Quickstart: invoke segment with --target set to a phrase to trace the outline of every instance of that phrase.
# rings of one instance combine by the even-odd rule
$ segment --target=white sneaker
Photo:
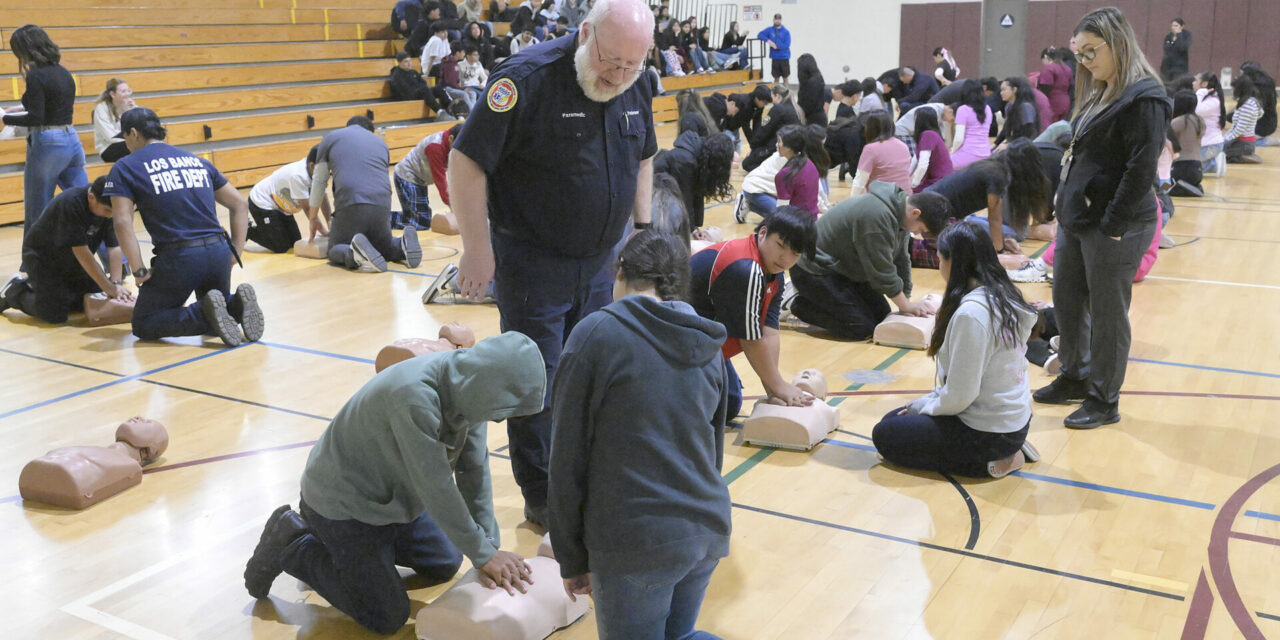
[[[1161,237],[1158,244],[1158,249],[1169,249],[1178,246],[1176,241],[1169,237],[1167,233],[1162,232]]]
[[[1055,353],[1060,351],[1060,335],[1056,335],[1047,340],[1050,347]]]
[[[1051,355],[1047,358],[1043,367],[1047,375],[1056,376],[1060,374],[1062,370],[1062,364],[1060,360],[1059,355],[1055,353]]]
[[[744,192],[738,192],[735,202],[733,213],[735,221],[739,224],[746,223],[748,211],[747,201]]]
[[[1227,167],[1225,152],[1220,152],[1215,159],[1215,173],[1216,177],[1221,178],[1225,176]]]
[[[1047,269],[1045,264],[1037,258],[1018,270],[1006,270],[1012,282],[1027,283],[1043,282],[1047,281]]]
[[[458,267],[454,264],[450,263],[445,266],[440,273],[422,295],[422,302],[424,305],[432,303],[441,293],[450,290],[456,278],[458,271]]]
[[[385,272],[387,269],[386,258],[376,250],[364,234],[358,233],[353,236],[350,244],[354,261],[359,269],[370,269],[377,272]]]

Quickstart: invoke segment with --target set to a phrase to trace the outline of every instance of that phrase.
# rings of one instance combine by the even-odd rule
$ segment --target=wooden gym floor
[[[1224,180],[1206,179],[1207,198],[1179,201],[1168,232],[1184,246],[1162,251],[1151,277],[1134,288],[1132,315],[1135,336],[1119,424],[1086,433],[1063,429],[1064,408],[1036,406],[1031,437],[1044,458],[1013,478],[982,481],[906,472],[879,464],[867,438],[877,418],[932,385],[934,365],[923,353],[833,340],[784,326],[782,360],[784,376],[809,366],[826,371],[842,414],[842,429],[808,454],[745,447],[729,432],[724,470],[735,503],[732,555],[719,565],[703,608],[700,626],[728,639],[914,638],[1212,638],[1280,636],[1280,446],[1275,415],[1280,405],[1280,347],[1275,332],[1280,311],[1280,276],[1272,257],[1280,237],[1280,151],[1264,147],[1262,166],[1232,166]],[[345,400],[373,374],[371,358],[386,343],[405,336],[434,336],[439,324],[457,319],[486,337],[499,330],[496,309],[482,305],[420,304],[419,294],[443,265],[456,259],[459,241],[427,233],[422,266],[381,275],[353,273],[289,255],[251,253],[232,279],[254,283],[267,315],[267,332],[262,342],[226,350],[214,338],[137,342],[126,327],[45,326],[13,310],[0,319],[0,437],[7,443],[0,455],[0,617],[11,638],[373,638],[291,577],[277,579],[270,601],[255,602],[244,591],[240,574],[269,511],[283,503],[297,504],[298,480],[310,446]],[[80,513],[25,504],[16,496],[18,472],[26,462],[57,446],[110,443],[116,424],[137,413],[163,421],[172,433],[170,449],[136,488]],[[522,502],[504,452],[505,425],[490,428],[495,505],[505,547],[532,555],[540,536],[521,521]],[[0,227],[0,261],[12,268],[19,259],[21,229]],[[708,221],[737,236],[750,232],[724,204],[708,209]],[[917,295],[942,291],[937,271],[915,271]],[[414,612],[446,589],[409,583]],[[595,638],[591,615],[556,638]],[[1050,299],[1048,284],[1022,285],[1028,299]],[[737,363],[750,395],[762,391],[745,362]],[[832,174],[833,201],[849,192]],[[664,147],[675,137],[672,125],[659,128]],[[1033,366],[1033,386],[1049,381]],[[396,637],[414,637],[411,623]]]

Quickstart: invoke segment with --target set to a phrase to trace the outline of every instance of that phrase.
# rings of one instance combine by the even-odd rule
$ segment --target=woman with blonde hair
[[[1118,402],[1131,342],[1128,312],[1133,278],[1156,230],[1158,211],[1153,185],[1172,107],[1156,71],[1150,66],[1129,23],[1118,9],[1108,7],[1089,12],[1076,27],[1073,38],[1077,46],[1076,105],[1072,120],[1073,138],[1062,160],[1062,178],[1055,209],[1059,221],[1053,294],[1060,331],[1061,376],[1032,396],[1038,403],[1063,404],[1083,401],[1082,406],[1063,420],[1069,428],[1088,429],[1119,421]]]
[[[104,162],[114,162],[120,158],[126,156],[129,152],[123,140],[115,138],[120,132],[120,117],[125,111],[137,105],[132,98],[132,90],[127,82],[119,78],[112,78],[106,82],[106,87],[95,104],[92,114],[94,133],[94,144],[96,151]]]

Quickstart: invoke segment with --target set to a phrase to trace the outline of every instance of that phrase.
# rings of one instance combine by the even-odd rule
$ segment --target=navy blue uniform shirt
[[[478,164],[487,175],[488,212],[494,230],[569,257],[590,257],[608,251],[620,239],[634,204],[640,163],[658,151],[653,124],[651,83],[642,77],[625,92],[604,104],[589,100],[578,84],[573,58],[577,43],[576,34],[529,47],[495,67],[484,97],[476,105],[453,146]]]
[[[214,192],[228,182],[226,178],[208,161],[164,142],[153,142],[116,162],[109,174],[103,195],[128,197],[136,204],[144,226],[156,245],[192,240],[225,232],[217,219]]]

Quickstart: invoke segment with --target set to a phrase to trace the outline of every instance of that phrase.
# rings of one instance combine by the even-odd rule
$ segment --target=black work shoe
[[[250,342],[256,342],[262,337],[265,327],[265,321],[263,313],[256,299],[256,292],[250,284],[245,283],[238,286],[235,292],[235,298],[228,306],[228,311],[240,325],[245,339]]]
[[[282,572],[279,558],[285,547],[307,531],[306,524],[298,513],[292,511],[289,505],[283,505],[275,510],[268,519],[257,545],[244,571],[245,586],[249,594],[256,599],[267,598],[272,583]]]
[[[1104,425],[1116,423],[1121,419],[1118,410],[1118,404],[1103,403],[1092,398],[1087,398],[1080,407],[1064,419],[1064,425],[1069,428],[1078,429],[1093,429]]]
[[[524,516],[527,521],[546,530],[547,516],[547,506],[535,507],[526,503],[524,507]]]
[[[1077,380],[1069,378],[1064,375],[1059,375],[1052,383],[1033,392],[1033,399],[1037,402],[1043,404],[1070,404],[1084,400],[1088,391],[1088,383],[1084,380]]]
[[[404,264],[410,268],[415,268],[421,264],[422,258],[422,251],[416,227],[410,225],[406,225],[403,230],[401,237],[401,244],[402,250],[405,255]]]
[[[244,340],[239,324],[229,313],[226,300],[221,291],[214,289],[207,292],[200,302],[203,316],[213,334],[218,336],[227,346],[234,347],[240,346]]]

